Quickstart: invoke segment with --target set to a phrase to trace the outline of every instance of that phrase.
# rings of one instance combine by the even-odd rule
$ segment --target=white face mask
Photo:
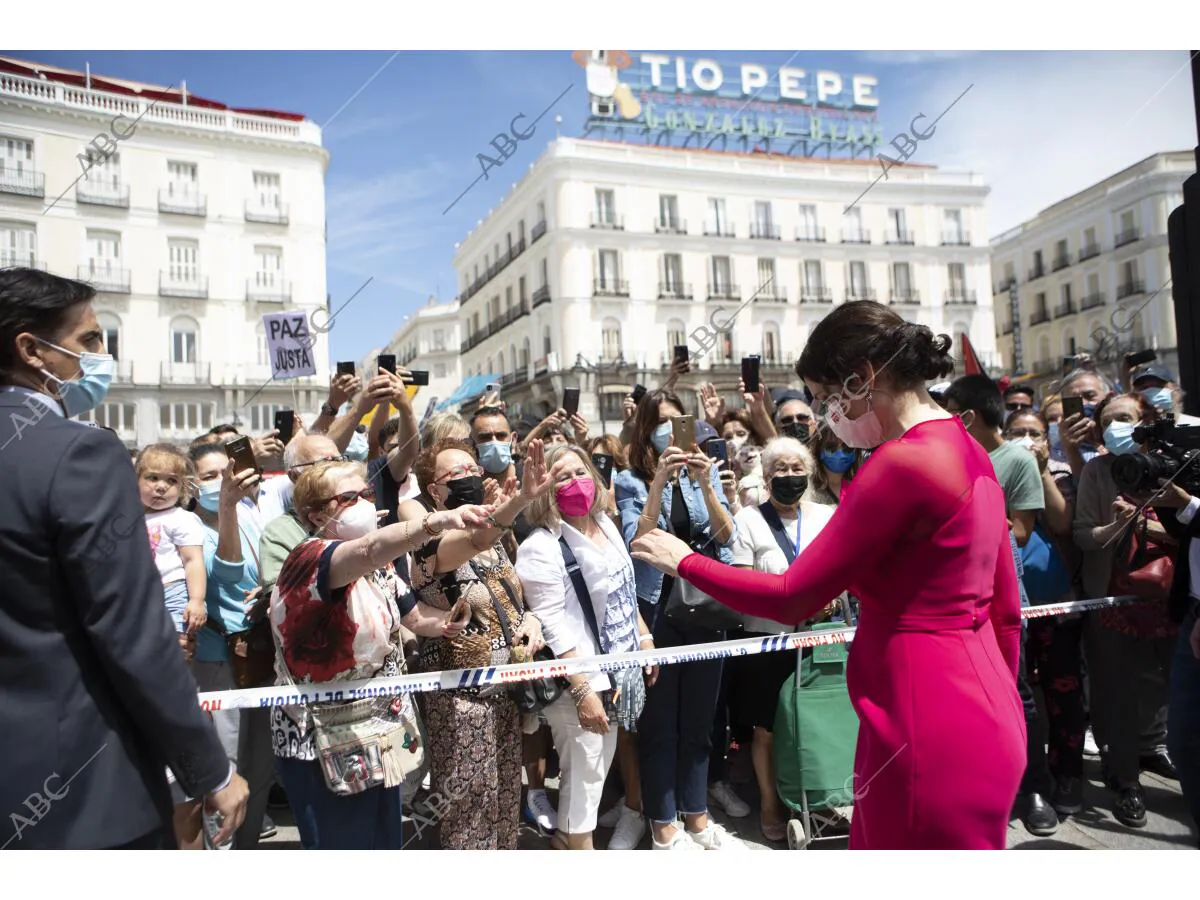
[[[848,447],[860,449],[873,449],[883,443],[883,427],[867,396],[868,410],[856,419],[848,419],[842,406],[836,402],[832,403],[826,415],[826,419],[831,429],[840,441]]]
[[[1031,450],[1034,448],[1035,444],[1034,438],[1028,435],[1026,435],[1014,441],[1014,443],[1026,449]]]
[[[744,435],[742,436],[737,436],[726,439],[731,446],[735,453],[741,449],[746,444],[748,437]]]
[[[324,527],[329,537],[341,540],[354,540],[365,536],[376,530],[378,521],[376,508],[373,503],[360,498],[355,504],[345,510],[337,517],[328,521]]]

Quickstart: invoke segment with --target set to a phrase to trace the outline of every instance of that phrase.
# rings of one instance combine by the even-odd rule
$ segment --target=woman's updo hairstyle
[[[954,363],[951,353],[953,342],[947,334],[935,335],[929,327],[907,321],[887,306],[871,301],[853,301],[837,307],[816,325],[806,344],[796,365],[797,376],[810,382],[828,385],[843,385],[868,362],[877,375],[884,371],[886,381],[901,390],[912,388],[927,381],[942,379],[954,373]]]

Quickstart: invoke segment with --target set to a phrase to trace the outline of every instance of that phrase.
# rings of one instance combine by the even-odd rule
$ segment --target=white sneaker
[[[1084,757],[1096,758],[1100,758],[1100,750],[1095,741],[1091,728],[1088,728],[1085,732],[1083,751]]]
[[[720,825],[710,820],[708,825],[702,832],[686,832],[689,838],[694,842],[697,847],[707,850],[746,850],[747,848],[743,842],[733,837]]]
[[[608,846],[608,850],[632,850],[638,847],[645,833],[647,825],[643,814],[627,807],[623,801],[615,808],[620,811],[613,835]],[[656,849],[668,849],[665,847]]]
[[[598,827],[609,828],[614,828],[620,820],[623,810],[626,809],[624,796],[622,796],[617,803],[613,806],[605,813],[599,816],[597,822]]]
[[[660,843],[652,837],[652,850],[700,850],[704,848],[689,836],[680,823],[675,829],[671,838],[665,843]]]
[[[719,781],[709,787],[709,798],[730,817],[739,818],[749,815],[751,807],[741,799],[727,782]]]
[[[536,826],[543,836],[547,836],[555,832],[557,824],[557,814],[544,789],[529,789],[527,795],[524,810],[525,818]]]

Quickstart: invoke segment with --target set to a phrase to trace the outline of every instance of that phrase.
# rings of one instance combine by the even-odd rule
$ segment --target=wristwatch
[[[337,408],[326,402],[322,404],[321,412],[323,416],[335,417],[337,414]]]

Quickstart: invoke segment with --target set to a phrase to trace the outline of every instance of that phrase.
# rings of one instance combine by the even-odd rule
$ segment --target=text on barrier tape
[[[202,709],[209,711],[351,701],[409,693],[444,691],[582,674],[591,675],[653,665],[670,665],[852,642],[856,628],[843,628],[728,640],[666,649],[639,650],[602,656],[549,660],[494,666],[309,685],[290,685],[201,693],[199,699]],[[1092,599],[1024,608],[1020,614],[1026,619],[1079,613],[1135,601],[1137,597],[1121,596]]]

